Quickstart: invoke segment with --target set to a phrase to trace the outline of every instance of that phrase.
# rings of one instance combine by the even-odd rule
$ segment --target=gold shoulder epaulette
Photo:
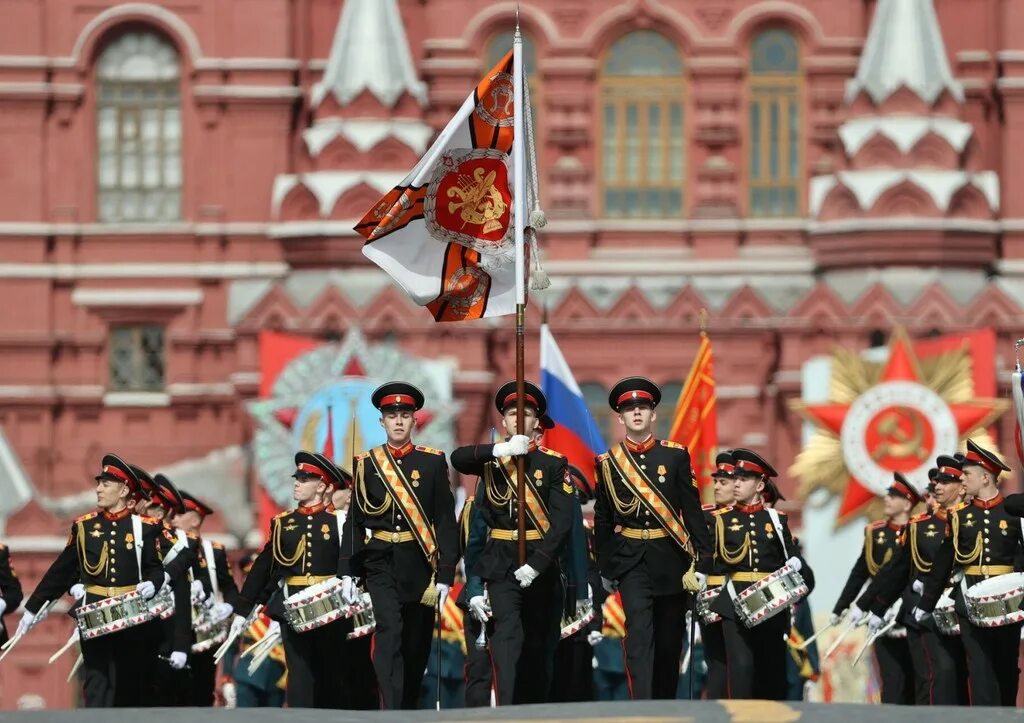
[[[444,454],[442,450],[430,447],[419,445],[415,447],[416,450],[424,452],[431,454],[440,456]]]
[[[663,446],[671,448],[680,449],[687,449],[684,445],[678,443],[671,440],[661,440],[660,443]]]
[[[370,455],[370,451],[365,451],[367,452],[363,452],[356,455],[356,460],[362,460],[367,459]]]
[[[98,512],[94,511],[83,515],[75,519],[73,524],[74,524],[94,518],[98,515]]]
[[[293,513],[295,511],[293,510],[287,510],[277,514],[274,518],[275,520],[280,519]]]
[[[730,511],[733,509],[732,506],[725,506],[714,510],[712,513],[713,516],[718,516]]]
[[[211,544],[214,549],[220,550],[224,550],[225,548],[223,544],[212,540]]]
[[[599,464],[600,463],[610,458],[610,454],[607,452],[597,455],[596,460]]]
[[[564,459],[565,455],[555,450],[541,446],[538,446],[538,449],[544,453],[552,456],[558,458]]]
[[[886,520],[876,520],[868,524],[867,529],[872,530],[881,528],[886,526],[887,523]]]
[[[144,515],[140,515],[141,520],[146,523],[151,524],[160,524],[162,527],[162,522],[153,517]]]
[[[714,510],[718,508],[717,507],[714,503],[710,504],[702,505],[702,511],[709,512]]]
[[[928,519],[932,516],[930,512],[924,512],[910,518],[909,522],[911,523],[924,521]]]

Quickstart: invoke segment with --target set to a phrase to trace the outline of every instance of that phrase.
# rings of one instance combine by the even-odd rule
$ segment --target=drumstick
[[[232,634],[230,634],[214,654],[214,662],[219,663],[220,661],[242,633],[247,629],[258,616],[263,609],[263,605],[255,605],[242,626]]]
[[[259,651],[264,646],[267,639],[271,634],[269,630],[251,645],[245,648],[239,656],[239,659],[252,655]]]
[[[83,657],[81,653],[78,656],[76,661],[68,675],[66,682],[70,682],[76,673],[83,663]]]
[[[249,662],[247,671],[250,676],[254,674],[270,655],[273,649],[273,645],[264,649]]]
[[[840,646],[844,638],[856,627],[856,623],[850,623],[846,625],[826,652],[822,657],[822,660],[829,658]]]
[[[858,662],[866,651],[878,638],[882,636],[895,626],[896,622],[895,615],[892,620],[891,620],[877,631],[869,636],[855,658],[852,664],[854,667]]]
[[[48,659],[48,664],[52,664],[61,656],[77,643],[79,636],[77,628],[71,633],[71,635],[65,644]]]
[[[680,673],[685,674],[689,667],[691,655],[691,649],[689,646],[687,649],[680,667]]]
[[[244,651],[240,658],[250,654],[254,656],[258,655],[268,648],[272,648],[278,641],[280,637],[280,630],[271,633],[269,632],[258,641]]]
[[[2,646],[0,646],[0,661],[2,661],[23,637],[43,618],[55,601],[48,601],[42,605],[34,617],[33,621],[25,631],[16,634]]]
[[[797,646],[797,649],[804,650],[824,632],[838,625],[839,621],[834,622],[830,622],[825,626],[820,629]]]

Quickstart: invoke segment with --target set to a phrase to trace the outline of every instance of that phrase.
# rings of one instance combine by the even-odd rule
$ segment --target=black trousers
[[[372,635],[367,635],[346,641],[341,651],[343,671],[341,684],[344,690],[343,707],[347,709],[360,710],[379,710],[380,702],[376,677],[371,657]],[[346,636],[352,629],[351,620],[342,622],[347,623]]]
[[[554,652],[559,639],[562,605],[562,590],[557,566],[552,566],[524,589],[515,579],[510,577],[499,581],[488,581],[487,586],[493,613],[493,630],[489,642],[494,674],[497,705],[546,702],[552,679]]]
[[[585,628],[557,643],[554,659],[553,675],[549,698],[549,702],[581,702],[594,700],[593,665],[593,649],[587,640],[588,630]]]
[[[216,687],[216,671],[217,665],[213,660],[216,648],[211,649],[202,653],[192,653],[189,657],[189,664],[191,668],[192,679],[191,688],[191,705],[195,707],[213,707]]]
[[[787,694],[787,647],[786,638],[790,630],[790,615],[788,611],[784,611],[752,628],[746,628],[740,621],[724,617],[721,623],[726,647],[727,664],[728,698],[733,699],[750,699],[783,700]]]
[[[725,638],[722,623],[708,624],[700,619],[701,637],[704,649],[704,657],[707,667],[707,677],[705,687],[706,697],[710,700],[727,698],[728,684]]]
[[[918,705],[968,705],[966,664],[962,642],[960,636],[945,636],[931,630],[924,629],[919,631],[909,631],[908,640],[913,656],[915,646],[919,646],[928,668],[928,680],[923,702],[921,696],[917,695]],[[915,671],[918,663],[915,656]]]
[[[914,705],[932,705],[933,685],[933,669],[923,639],[924,631],[907,627],[907,642],[910,656],[912,661],[913,679]]]
[[[915,701],[915,669],[907,639],[881,637],[873,644],[875,657],[878,667],[881,689],[880,697],[883,704],[913,705]]]
[[[625,661],[632,700],[663,699],[675,699],[678,685],[681,653],[686,630],[685,615],[692,597],[683,591],[677,594],[654,596],[649,576],[644,565],[638,565],[623,575],[618,584],[625,615],[626,635],[624,639]]]
[[[153,644],[156,637],[155,622],[151,622],[87,640],[80,640],[83,663],[80,674],[84,706],[90,708],[125,707],[140,707],[152,705],[152,701],[145,695],[157,668],[157,651]]]
[[[970,701],[972,706],[1015,706],[1020,676],[1019,658],[1021,623],[990,628],[975,627],[965,616],[959,616],[961,635],[964,648],[969,679]]]
[[[465,707],[486,707],[490,705],[493,676],[493,672],[491,660],[486,644],[483,648],[476,648],[476,642],[479,637],[482,625],[468,610],[464,615],[464,632],[466,643],[466,654],[463,675],[465,683]]]
[[[339,654],[345,644],[346,628],[340,620],[304,633],[297,633],[285,623],[281,627],[288,673],[287,692],[287,703],[290,708],[307,708],[338,709],[344,705],[343,656]]]
[[[418,709],[422,682],[430,650],[435,619],[435,608],[416,602],[400,602],[395,578],[390,571],[367,573],[366,586],[372,600],[376,625],[371,649],[382,709]]]

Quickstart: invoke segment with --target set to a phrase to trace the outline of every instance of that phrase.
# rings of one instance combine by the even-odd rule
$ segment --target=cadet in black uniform
[[[924,587],[924,582],[946,535],[949,513],[967,506],[960,498],[961,480],[950,471],[960,474],[959,461],[951,457],[940,456],[937,461],[938,467],[928,471],[939,508],[912,517],[899,541],[899,545],[891,561],[883,566],[862,596],[858,606],[871,613],[868,625],[871,632],[882,627],[885,613],[898,599],[902,599],[900,622],[907,630],[907,639],[915,676],[915,702],[919,705],[958,705],[966,703],[966,674],[963,649],[959,636],[941,635],[930,618],[917,622],[912,615]]]
[[[320,454],[300,450],[295,457],[296,470],[293,496],[297,503],[297,508],[278,514],[272,521],[267,542],[255,560],[237,599],[231,633],[240,632],[255,603],[267,599],[271,584],[283,582],[282,594],[287,597],[315,584],[337,577],[340,554],[340,537],[336,515],[327,511],[322,499],[326,488],[344,485],[344,477],[334,464]],[[340,619],[303,633],[296,632],[286,623],[281,628],[288,670],[287,699],[290,708],[339,708],[345,699],[343,674],[344,663],[339,654],[345,643],[346,627]]]
[[[705,688],[708,699],[727,699],[728,684],[726,652],[724,634],[721,621],[709,624],[701,618],[699,622],[704,649],[704,655],[707,666],[707,679]],[[715,517],[730,508],[735,498],[735,489],[733,475],[735,468],[735,462],[730,449],[716,455],[716,468],[712,475],[714,503],[703,507],[708,528],[713,533],[715,526]],[[707,589],[721,588],[725,581],[725,568],[716,557],[706,580]]]
[[[128,464],[114,454],[104,455],[101,473],[96,478],[97,510],[73,521],[65,548],[46,572],[25,607],[18,630],[27,630],[44,604],[61,596],[77,581],[85,586],[84,605],[137,590],[144,599],[152,598],[163,583],[164,572],[157,553],[156,541],[160,527],[133,514],[126,501],[140,488],[139,480]],[[139,707],[144,704],[145,682],[154,672],[151,662],[153,651],[146,644],[149,635],[142,625],[81,641],[83,664],[83,696],[86,707]]]
[[[464,666],[463,676],[465,680],[465,707],[486,707],[490,705],[493,682],[493,671],[485,637],[481,641],[481,631],[491,616],[489,606],[483,603],[485,592],[483,579],[478,576],[471,577],[467,575],[467,579],[460,592],[459,603],[464,608],[463,625],[467,651]],[[460,551],[466,571],[474,566],[476,557],[483,551],[487,538],[487,525],[475,507],[475,497],[469,497],[463,506],[458,520]],[[478,603],[475,611],[470,608],[469,601],[475,599]],[[477,494],[483,491],[478,483]]]
[[[0,544],[0,645],[6,643],[8,639],[6,624],[2,621],[5,616],[16,611],[21,604],[23,597],[21,583],[11,565],[10,552],[7,546]]]
[[[574,489],[565,458],[560,453],[534,444],[530,438],[548,404],[541,390],[529,381],[525,384],[523,435],[517,435],[516,382],[504,383],[495,396],[495,405],[501,416],[508,441],[491,444],[462,447],[452,452],[452,465],[461,473],[484,478],[475,499],[474,515],[479,514],[488,528],[486,545],[467,570],[467,578],[480,577],[485,583],[493,612],[489,642],[494,671],[496,699],[499,705],[545,702],[551,685],[554,653],[560,634],[562,594],[558,559],[572,527]],[[526,564],[518,564],[518,513],[516,456],[526,456]],[[485,619],[488,615],[482,594],[469,599],[470,612]]]
[[[381,414],[380,422],[387,435],[387,442],[360,455],[354,461],[354,490],[343,541],[340,572],[349,599],[355,600],[355,577],[362,577],[372,601],[376,625],[372,653],[383,709],[417,709],[422,681],[430,649],[436,611],[443,608],[445,598],[453,582],[458,554],[458,537],[448,465],[442,451],[412,444],[411,437],[415,427],[414,413],[425,404],[421,390],[405,382],[390,382],[376,389],[371,400]]]
[[[603,586],[610,592],[619,589],[626,618],[625,657],[632,699],[674,699],[677,691],[686,612],[692,608],[692,597],[700,588],[705,574],[694,569],[699,559],[703,571],[710,571],[713,542],[703,514],[688,451],[676,442],[656,440],[652,432],[661,391],[650,379],[631,377],[620,381],[612,388],[608,402],[626,431],[623,442],[597,458],[598,493],[595,508],[594,536]]]
[[[920,621],[933,611],[956,565],[964,575],[962,581],[953,587],[952,594],[960,622],[961,636],[965,651],[970,685],[971,705],[1015,706],[1020,674],[1018,661],[1022,623],[1014,623],[992,627],[979,627],[970,622],[963,597],[964,591],[981,581],[1020,570],[1020,560],[1024,549],[1020,519],[1009,514],[998,488],[999,473],[1010,470],[996,455],[968,440],[966,454],[960,463],[966,493],[974,498],[971,505],[950,514],[949,532],[936,556],[915,616]],[[955,476],[955,467],[949,466],[950,473]]]
[[[726,587],[711,606],[721,616],[727,651],[728,669],[728,694],[731,699],[785,699],[787,692],[786,640],[790,630],[790,614],[786,610],[748,629],[737,617],[732,597],[786,565],[798,571],[811,591],[814,584],[812,571],[798,554],[785,514],[765,507],[761,495],[768,479],[777,476],[776,471],[759,455],[747,448],[733,449],[735,464],[735,504],[725,512],[716,516],[716,555],[724,565],[726,572]]]
[[[200,555],[200,578],[205,589],[211,591],[206,603],[215,620],[222,621],[231,617],[239,594],[237,585],[229,567],[225,548],[222,544],[203,539],[201,535],[201,527],[206,518],[213,513],[213,509],[186,491],[180,490],[185,509],[175,517],[175,524],[189,535],[197,538]],[[216,663],[214,659],[215,647],[192,655],[192,705],[198,707],[213,707],[216,684]]]

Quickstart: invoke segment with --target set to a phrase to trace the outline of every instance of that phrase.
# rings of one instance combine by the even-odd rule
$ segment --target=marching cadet
[[[8,636],[5,623],[2,619],[17,610],[23,600],[23,593],[20,581],[11,564],[9,548],[5,545],[0,544],[0,646],[8,641]]]
[[[965,507],[962,490],[959,461],[952,457],[940,456],[937,460],[938,467],[929,470],[930,486],[935,485],[932,494],[939,507],[912,517],[900,538],[898,547],[891,561],[882,567],[861,599],[871,614],[868,625],[872,632],[882,627],[885,613],[898,599],[902,599],[899,622],[907,628],[907,639],[915,675],[915,702],[919,705],[958,705],[966,703],[966,673],[962,642],[958,636],[940,634],[933,619],[915,620],[913,614],[924,588],[924,580],[930,572],[947,531],[949,514]]]
[[[354,489],[350,512],[346,519],[339,569],[347,600],[356,600],[355,577],[362,577],[372,602],[376,624],[372,655],[383,709],[417,709],[425,666],[429,655],[436,609],[444,609],[445,599],[453,583],[458,551],[458,538],[448,464],[442,451],[412,444],[411,437],[416,425],[414,414],[425,404],[422,392],[411,384],[395,381],[383,385],[372,393],[372,403],[381,412],[380,423],[387,435],[387,442],[355,457],[354,464]]]
[[[654,439],[653,428],[662,391],[651,381],[642,377],[629,377],[618,382],[612,389],[608,401],[626,431],[623,442],[597,458],[599,489],[595,506],[595,544],[604,587],[610,592],[620,590],[626,619],[625,658],[633,700],[676,698],[683,638],[686,631],[685,613],[692,608],[690,597],[700,589],[705,574],[694,569],[699,559],[702,569],[711,569],[712,539],[705,521],[687,450],[675,442]]]
[[[708,623],[701,617],[699,622],[704,649],[704,655],[707,666],[706,690],[708,699],[722,699],[727,697],[728,687],[725,641],[721,622]],[[735,462],[730,449],[716,455],[716,468],[712,475],[712,489],[715,503],[703,507],[706,525],[713,532],[715,528],[715,517],[729,509],[735,500],[735,490],[733,476],[735,469]],[[706,581],[707,589],[721,588],[725,581],[724,575],[725,569],[716,556]]]
[[[193,636],[191,598],[192,569],[199,564],[186,541],[179,539],[169,521],[185,507],[178,489],[163,475],[150,476],[145,470],[133,465],[142,487],[150,494],[143,507],[147,517],[162,528],[158,539],[158,554],[164,567],[165,585],[171,585],[176,609],[170,619],[155,621],[157,660],[157,674],[152,677],[152,699],[157,707],[179,707],[191,705],[191,677],[185,666],[190,655]]]
[[[511,380],[500,388],[493,399],[508,438],[501,443],[461,447],[452,453],[452,464],[459,472],[484,478],[476,496],[474,513],[481,516],[487,529],[487,539],[480,554],[470,563],[466,576],[481,578],[486,584],[490,606],[480,594],[469,599],[469,611],[483,621],[493,617],[489,640],[498,705],[545,702],[550,689],[555,648],[559,640],[562,604],[559,558],[572,526],[574,498],[572,482],[565,457],[554,450],[536,446],[530,439],[548,405],[539,387],[527,381],[524,386],[523,435],[517,434],[517,383]],[[525,504],[527,560],[522,566],[518,560],[518,504]],[[516,456],[525,456],[525,501],[518,500]]]
[[[267,541],[257,557],[237,598],[230,636],[240,633],[256,603],[267,599],[272,585],[280,583],[285,597],[301,592],[310,586],[337,578],[339,563],[339,525],[336,515],[328,512],[322,500],[325,489],[344,484],[343,473],[322,454],[301,451],[296,454],[293,493],[297,507],[278,515],[272,520]],[[344,700],[344,662],[337,652],[344,647],[347,630],[340,619],[303,633],[296,632],[288,624],[281,627],[288,671],[287,701],[290,708],[339,708]]]
[[[813,573],[797,552],[785,514],[765,507],[762,496],[767,480],[777,476],[777,472],[758,454],[748,449],[733,449],[735,502],[727,512],[716,516],[716,555],[723,562],[726,573],[725,588],[710,607],[721,616],[727,651],[729,697],[733,699],[759,699],[780,700],[786,696],[786,642],[790,629],[790,616],[788,611],[777,614],[748,629],[737,616],[734,601],[744,590],[787,565],[801,574],[809,589],[814,590]]]
[[[960,584],[954,585],[952,594],[959,619],[970,684],[971,705],[1012,706],[1016,704],[1020,671],[1018,663],[1022,623],[998,624],[994,627],[981,627],[970,621],[964,598],[964,593],[979,582],[1015,572],[1015,564],[1024,550],[1020,520],[1010,514],[999,491],[999,475],[1010,468],[993,453],[968,440],[966,452],[958,467],[947,464],[940,467],[940,471],[956,477],[959,470],[967,494],[973,497],[971,505],[950,513],[948,535],[944,539],[925,582],[924,591],[914,615],[918,621],[924,620],[934,609],[956,566],[963,574]]]
[[[899,536],[910,518],[911,509],[921,500],[918,493],[902,474],[894,471],[894,480],[883,500],[885,518],[866,525],[863,546],[831,615],[830,622],[837,623],[849,606],[848,623],[859,623],[866,613],[855,601],[864,592],[865,587],[892,558],[899,547]],[[893,704],[913,704],[915,699],[912,660],[906,639],[880,638],[873,646],[881,680],[881,702]]]
[[[174,517],[174,524],[197,542],[199,553],[200,580],[204,589],[210,591],[206,602],[213,620],[218,622],[231,618],[239,593],[237,585],[228,565],[226,550],[222,544],[203,539],[201,533],[201,527],[205,520],[214,511],[209,506],[184,490],[180,490],[184,509]],[[215,648],[191,655],[192,681],[192,705],[196,707],[213,707],[216,685],[216,664],[214,660]]]
[[[484,627],[490,618],[490,608],[486,603],[484,583],[481,577],[468,575],[458,597],[458,601],[464,612],[463,618],[464,628],[464,638],[467,646],[463,674],[465,681],[465,707],[486,707],[490,705],[493,685],[493,672]],[[460,553],[466,571],[474,568],[476,559],[483,550],[487,539],[487,525],[475,505],[475,496],[467,498],[458,518]],[[475,614],[469,609],[469,601],[477,597],[480,604]],[[478,483],[477,495],[483,491]]]
[[[144,599],[151,599],[164,582],[164,572],[157,553],[156,540],[161,528],[132,513],[126,502],[141,486],[130,466],[116,455],[108,454],[103,457],[101,473],[96,476],[97,510],[73,521],[65,548],[44,575],[28,602],[18,628],[19,633],[27,631],[43,605],[58,598],[76,581],[85,586],[84,605],[136,591]],[[147,664],[153,652],[147,644],[148,631],[133,627],[80,641],[83,660],[83,696],[86,707],[141,707],[144,703],[145,682],[153,673],[152,666]]]

